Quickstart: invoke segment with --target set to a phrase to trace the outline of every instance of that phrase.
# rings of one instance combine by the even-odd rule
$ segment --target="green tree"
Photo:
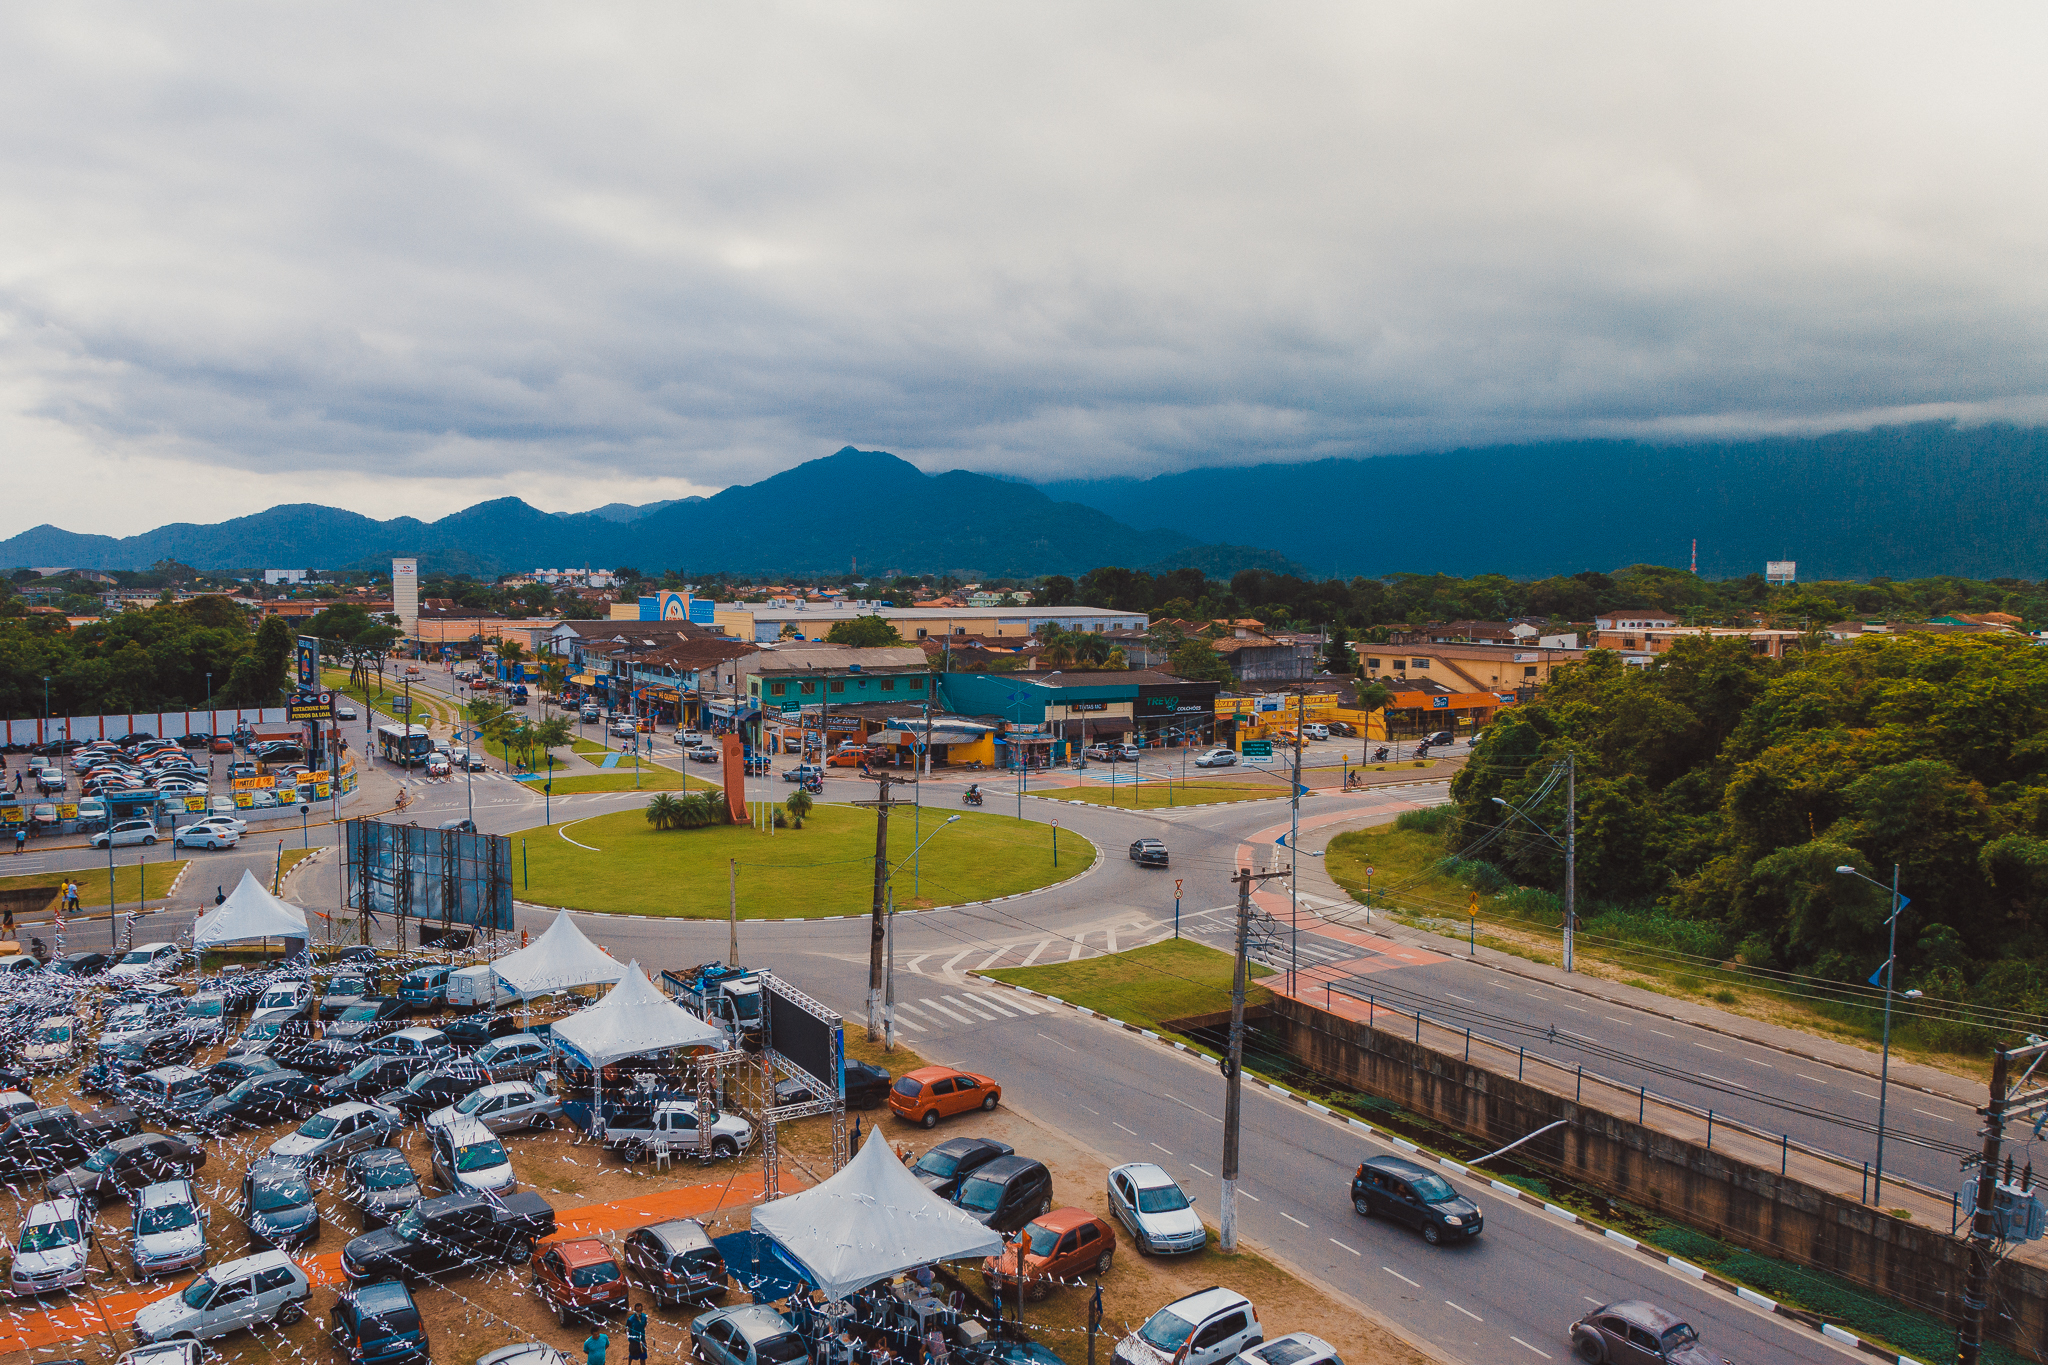
[[[860,648],[869,648],[902,645],[904,641],[894,626],[880,615],[862,615],[849,620],[836,623],[827,631],[826,642]]]
[[[292,633],[283,618],[272,616],[265,619],[257,631],[252,648],[233,663],[222,699],[229,704],[250,707],[280,706],[287,686],[295,645]]]
[[[557,713],[547,717],[538,724],[531,727],[531,746],[538,749],[544,757],[546,766],[550,768],[554,765],[551,749],[571,743],[574,734],[567,718]]]
[[[1208,640],[1200,636],[1187,636],[1173,650],[1169,660],[1169,671],[1175,676],[1194,681],[1214,681],[1227,684],[1234,680],[1228,664]]]
[[[808,792],[800,787],[785,800],[785,805],[796,828],[801,829],[813,806],[812,798]]]
[[[645,818],[657,830],[672,830],[682,827],[682,809],[680,800],[671,793],[662,792],[652,796],[645,809]]]

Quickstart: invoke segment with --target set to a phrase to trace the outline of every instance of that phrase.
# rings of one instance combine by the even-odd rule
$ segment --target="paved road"
[[[1173,932],[1173,882],[1184,882],[1183,929],[1214,941],[1225,923],[1229,879],[1251,838],[1269,842],[1287,816],[1277,801],[1155,813],[1027,800],[1023,816],[1087,834],[1107,855],[1079,881],[1019,900],[897,918],[898,1014],[903,1040],[927,1055],[998,1075],[1014,1101],[1116,1159],[1159,1158],[1213,1204],[1222,1084],[1213,1071],[1117,1030],[968,982],[966,971],[1108,953]],[[1565,1325],[1593,1301],[1642,1294],[1685,1312],[1720,1351],[1737,1359],[1831,1360],[1836,1347],[1535,1211],[1464,1184],[1485,1205],[1490,1229],[1477,1246],[1438,1250],[1348,1210],[1348,1175],[1373,1142],[1255,1091],[1246,1104],[1246,1235],[1465,1362],[1566,1357]],[[1718,1069],[1754,1066],[1749,1104],[1770,1093],[1848,1109],[1869,1084],[1860,1076],[1815,1064],[1793,1068],[1778,1054],[1617,1006],[1580,1020],[1585,1003],[1560,992],[1518,989],[1513,978],[1465,964],[1441,963],[1376,972],[1374,985],[1424,1003],[1434,1017],[1464,1009],[1498,1029],[1566,1027],[1631,1047],[1654,1066],[1704,1073],[1705,1048],[1721,1049]],[[864,1010],[868,925],[858,921],[741,924],[742,958],[771,967],[859,1024]],[[487,832],[527,831],[540,823],[540,801],[521,785],[493,772],[425,786],[407,816],[425,825],[470,811]],[[586,917],[585,931],[617,955],[668,968],[724,956],[724,923]],[[245,866],[269,867],[276,845],[255,839],[236,852],[197,853],[176,909],[149,922],[139,937],[169,938]],[[1390,820],[1398,811],[1443,800],[1442,783],[1309,799],[1317,822],[1342,811],[1345,824]],[[571,796],[553,802],[555,822],[637,806],[645,797],[626,793]],[[1139,835],[1164,837],[1174,854],[1171,871],[1137,867],[1121,851]],[[295,896],[316,909],[335,904],[334,874],[317,866],[294,885]],[[1916,1096],[1932,1124],[1969,1122],[1962,1107]],[[927,784],[931,804],[955,810],[962,778]],[[104,867],[104,854],[45,854],[56,866]],[[869,795],[867,784],[835,776],[826,800]],[[521,911],[522,928],[544,928],[548,915]],[[316,825],[308,838],[317,847],[332,835]]]

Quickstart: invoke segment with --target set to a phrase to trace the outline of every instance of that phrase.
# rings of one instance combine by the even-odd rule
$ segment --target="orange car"
[[[991,1078],[942,1066],[930,1066],[904,1073],[892,1086],[888,1096],[889,1107],[901,1119],[931,1128],[941,1119],[976,1109],[993,1110],[1000,1101],[1001,1089]]]
[[[542,1302],[555,1313],[559,1325],[566,1327],[578,1316],[595,1322],[607,1313],[627,1307],[629,1285],[609,1247],[595,1237],[548,1243],[533,1260],[533,1285]]]
[[[984,1258],[983,1273],[994,1296],[999,1299],[1017,1284],[1019,1267],[1018,1244],[1023,1243],[1022,1277],[1030,1298],[1043,1298],[1055,1282],[1075,1283],[1087,1277],[1108,1274],[1116,1244],[1113,1228],[1106,1221],[1084,1209],[1070,1206],[1053,1210],[1029,1222],[1001,1253]]]

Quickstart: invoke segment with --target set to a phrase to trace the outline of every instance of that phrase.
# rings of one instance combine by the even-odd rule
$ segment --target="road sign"
[[[287,712],[289,721],[314,721],[332,718],[334,706],[334,696],[332,692],[321,691],[317,692],[295,692],[289,698]]]
[[[411,708],[409,699],[401,696],[391,699],[390,708],[395,714],[408,714]]]
[[[1273,749],[1271,740],[1246,740],[1243,744],[1243,753],[1245,757],[1264,757],[1269,759],[1272,755]]]

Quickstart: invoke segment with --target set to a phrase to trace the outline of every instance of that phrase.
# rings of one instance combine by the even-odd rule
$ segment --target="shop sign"
[[[1103,701],[1070,703],[1067,709],[1071,712],[1102,712],[1108,710],[1110,703]]]

